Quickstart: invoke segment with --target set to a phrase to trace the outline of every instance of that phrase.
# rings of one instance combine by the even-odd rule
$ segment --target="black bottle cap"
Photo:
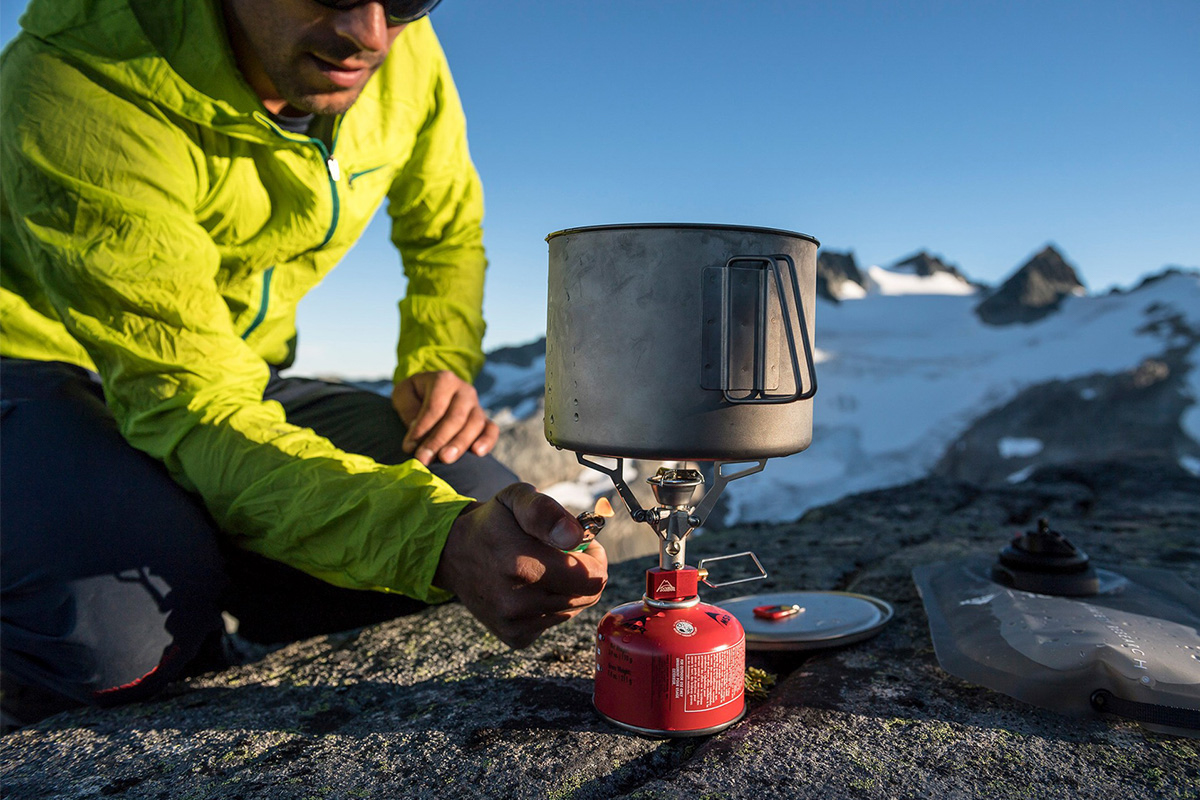
[[[1046,519],[1039,519],[1037,530],[1023,533],[1014,538],[1011,543],[1000,551],[998,561],[992,568],[992,578],[999,583],[1019,590],[1051,595],[1084,596],[1097,594],[1099,587],[1099,581],[1086,553],[1079,549],[1060,533],[1051,529]]]

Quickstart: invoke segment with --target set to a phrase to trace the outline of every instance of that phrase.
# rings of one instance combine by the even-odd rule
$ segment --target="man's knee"
[[[504,487],[519,481],[518,476],[502,463],[490,455],[481,457],[468,452],[452,464],[433,463],[428,467],[432,473],[443,480],[461,494],[481,500],[488,500]]]
[[[114,573],[89,575],[67,580],[49,570],[13,579],[6,575],[3,597],[3,671],[18,680],[81,703],[109,705],[147,698],[181,675],[209,638],[221,632],[220,595],[224,588],[224,573],[203,564],[132,568]]]

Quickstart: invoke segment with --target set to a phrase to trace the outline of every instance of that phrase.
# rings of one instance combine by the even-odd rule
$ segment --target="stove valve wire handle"
[[[705,558],[698,563],[698,567],[700,581],[711,588],[718,588],[765,579],[769,576],[767,572],[755,554],[750,551],[742,552]],[[709,580],[710,571],[706,566],[712,563],[746,558],[750,558],[757,573],[749,576],[721,582],[713,582]]]

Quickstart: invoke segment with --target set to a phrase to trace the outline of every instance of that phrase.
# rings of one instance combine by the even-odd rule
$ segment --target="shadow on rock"
[[[221,730],[276,731],[315,737],[337,732],[340,736],[365,736],[376,733],[452,731],[465,736],[464,747],[479,750],[497,739],[580,731],[609,732],[613,730],[594,714],[591,704],[591,682],[583,679],[466,676],[458,678],[442,676],[407,686],[371,681],[329,685],[259,684],[236,687],[195,688],[177,696],[118,709],[76,712],[75,724],[100,732],[138,733],[169,728],[184,733],[198,733],[206,729]]]

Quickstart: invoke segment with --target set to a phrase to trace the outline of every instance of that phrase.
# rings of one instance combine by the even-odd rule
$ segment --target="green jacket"
[[[414,461],[391,467],[340,450],[311,431],[288,424],[280,405],[261,399],[270,364],[289,364],[295,340],[295,305],[348,251],[385,198],[409,285],[401,312],[397,377],[446,368],[470,381],[482,366],[482,196],[468,152],[463,114],[445,59],[427,18],[407,27],[354,106],[334,123],[332,146],[278,129],[236,68],[216,0],[32,0],[18,36],[0,58],[2,205],[0,216],[0,355],[69,362],[100,372],[109,406],[130,444],[162,460],[181,484],[200,494],[217,521],[240,545],[342,586],[397,591],[427,601],[447,598],[430,584],[450,525],[469,501]]]

